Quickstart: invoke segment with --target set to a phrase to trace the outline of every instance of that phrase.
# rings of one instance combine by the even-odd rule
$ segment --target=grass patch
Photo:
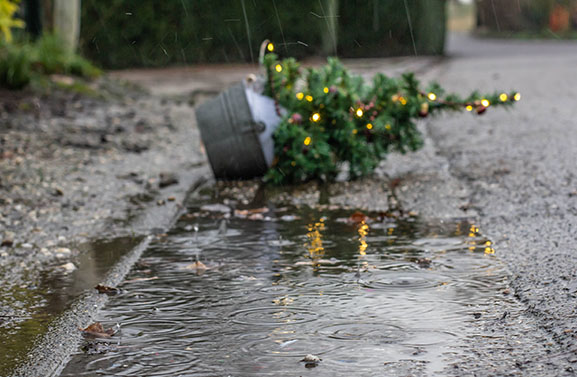
[[[102,72],[87,60],[76,54],[67,51],[62,42],[56,37],[52,35],[46,35],[32,43],[24,42],[10,44],[0,41],[0,87],[11,89],[21,89],[25,87],[32,81],[39,80],[44,76],[55,74],[71,75],[88,79],[95,79]]]

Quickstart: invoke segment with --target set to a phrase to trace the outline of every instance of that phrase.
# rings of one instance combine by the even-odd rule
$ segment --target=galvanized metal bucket
[[[274,155],[274,145],[272,137],[273,132],[280,122],[280,116],[276,113],[274,101],[270,98],[257,93],[248,82],[244,81],[231,87],[214,98],[198,106],[195,112],[202,139],[214,174],[217,179],[247,179],[264,175],[272,163]]]

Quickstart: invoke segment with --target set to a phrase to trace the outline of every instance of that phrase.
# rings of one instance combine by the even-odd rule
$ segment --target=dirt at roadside
[[[140,89],[104,78],[92,85],[90,96],[67,90],[56,90],[46,93],[30,90],[20,92],[0,91],[0,245],[0,283],[7,295],[10,287],[16,285],[22,288],[35,284],[38,275],[47,269],[61,269],[63,273],[76,267],[71,261],[78,252],[75,246],[89,239],[111,237],[140,230],[134,228],[133,221],[146,206],[171,206],[175,200],[167,193],[182,181],[182,175],[204,164],[205,158],[201,151],[192,108],[186,101],[152,96]],[[7,303],[10,299],[0,294],[0,315],[5,326],[7,319],[27,314]]]

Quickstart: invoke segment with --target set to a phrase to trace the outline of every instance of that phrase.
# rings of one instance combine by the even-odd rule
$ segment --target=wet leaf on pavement
[[[105,329],[100,322],[96,322],[81,330],[82,334],[85,338],[92,338],[90,339],[99,338],[109,338],[113,336],[117,331],[117,330],[113,328]]]
[[[357,211],[358,212],[354,212],[349,218],[349,221],[353,223],[361,223],[365,222],[370,218],[361,212]]]
[[[119,293],[120,291],[120,289],[103,285],[99,284],[98,285],[94,287],[100,294],[115,295]]]
[[[196,271],[197,273],[201,273],[207,270],[208,268],[205,264],[199,261],[195,261],[195,262],[191,264],[184,267],[186,269]]]
[[[269,208],[265,207],[261,207],[263,208],[247,209],[242,209],[244,210],[236,209],[234,212],[234,216],[242,218],[251,217],[251,215],[263,214],[269,212]]]

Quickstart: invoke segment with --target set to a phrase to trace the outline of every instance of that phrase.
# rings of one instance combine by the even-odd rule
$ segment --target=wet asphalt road
[[[507,263],[511,272],[511,292],[525,308],[510,325],[499,329],[511,347],[498,347],[491,355],[483,342],[471,346],[472,355],[478,355],[478,360],[469,360],[472,371],[481,375],[488,374],[559,375],[572,374],[577,362],[577,235],[577,42],[477,41],[461,36],[452,36],[449,41],[449,58],[428,72],[425,77],[438,80],[447,89],[465,93],[474,88],[484,91],[517,89],[522,95],[522,101],[511,110],[492,109],[480,117],[468,113],[433,119],[427,126],[428,144],[424,150],[412,156],[391,158],[385,166],[386,173],[405,179],[397,192],[404,205],[418,209],[422,215],[435,217],[470,216],[477,219],[482,232],[494,241],[498,256]]]

